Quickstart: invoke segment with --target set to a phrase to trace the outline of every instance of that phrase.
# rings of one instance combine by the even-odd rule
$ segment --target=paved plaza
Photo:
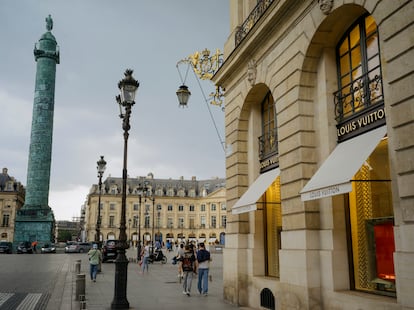
[[[197,279],[193,279],[193,283],[190,297],[182,294],[182,286],[177,275],[177,266],[171,264],[172,252],[166,253],[168,257],[168,263],[164,265],[158,262],[150,265],[149,273],[141,274],[135,259],[136,255],[135,251],[130,250],[127,254],[131,261],[128,265],[128,277],[127,298],[130,304],[130,309],[160,310],[165,309],[171,310],[176,309],[247,309],[228,304],[223,299],[222,260],[222,254],[212,254],[212,260],[210,272],[211,278],[209,282],[209,296],[202,296],[197,291]],[[114,287],[115,263],[106,263],[102,265],[102,272],[98,274],[96,283],[91,281],[88,274],[89,268],[87,254],[75,257],[81,260],[81,273],[86,274],[85,289],[85,309],[109,309],[114,296]],[[80,308],[80,303],[75,301],[76,279],[75,265],[72,261],[63,268],[62,274],[49,301],[48,310],[60,309],[65,310]]]

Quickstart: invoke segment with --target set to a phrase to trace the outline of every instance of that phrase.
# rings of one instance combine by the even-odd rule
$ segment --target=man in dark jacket
[[[210,256],[210,252],[206,250],[204,243],[199,243],[199,250],[197,251],[198,273],[198,290],[201,295],[202,293],[204,297],[208,295],[208,287],[209,269],[209,265],[211,260]]]

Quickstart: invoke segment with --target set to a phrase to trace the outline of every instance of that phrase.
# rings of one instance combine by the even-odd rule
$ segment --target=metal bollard
[[[75,265],[75,273],[78,274],[80,273],[81,267],[81,260],[76,260]]]
[[[83,295],[82,299],[84,300],[85,290],[85,274],[77,274],[76,277],[76,281],[75,296],[75,300],[78,301],[82,298],[79,296]]]

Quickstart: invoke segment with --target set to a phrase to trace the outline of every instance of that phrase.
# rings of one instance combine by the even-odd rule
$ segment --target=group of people
[[[178,276],[183,282],[183,294],[190,296],[193,278],[194,275],[198,275],[198,281],[197,286],[198,292],[204,296],[208,296],[208,290],[209,270],[211,258],[210,253],[206,248],[204,243],[199,243],[197,247],[191,243],[185,245],[181,244],[177,252],[176,259],[178,262]],[[93,244],[92,248],[88,253],[90,268],[90,277],[93,282],[96,282],[96,277],[98,272],[98,268],[102,260],[102,253],[98,248],[97,244]],[[147,241],[141,252],[141,260],[139,263],[141,267],[141,274],[149,270],[148,266],[150,254],[150,243]]]
[[[177,252],[178,268],[178,275],[183,281],[183,294],[190,296],[193,277],[193,275],[198,275],[198,281],[197,286],[198,292],[204,296],[208,296],[208,290],[209,268],[210,263],[211,259],[210,253],[205,247],[204,243],[198,243],[198,249],[196,249],[194,245],[190,243],[185,245],[181,244]]]

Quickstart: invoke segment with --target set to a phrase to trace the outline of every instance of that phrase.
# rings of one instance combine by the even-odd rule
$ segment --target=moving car
[[[56,248],[54,244],[53,243],[49,244],[50,243],[47,243],[43,245],[41,249],[41,253],[43,254],[48,253],[56,253]]]
[[[117,256],[117,252],[119,245],[120,241],[118,240],[108,240],[104,242],[102,248],[102,262],[106,262],[110,260],[115,260]]]
[[[21,254],[25,253],[29,254],[33,254],[33,249],[31,244],[32,243],[28,241],[24,241],[19,243],[16,249],[17,254]]]
[[[92,247],[92,243],[86,242],[77,242],[67,245],[65,248],[65,253],[87,253]]]
[[[10,242],[1,241],[0,244],[0,253],[4,253],[11,254],[12,252],[12,243]]]

